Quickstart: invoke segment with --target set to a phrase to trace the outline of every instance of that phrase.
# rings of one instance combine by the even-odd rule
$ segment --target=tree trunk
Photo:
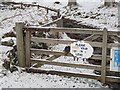
[[[69,0],[68,5],[68,6],[77,5],[77,4],[76,0]]]
[[[108,7],[113,6],[114,6],[115,2],[115,0],[104,0],[104,5]]]

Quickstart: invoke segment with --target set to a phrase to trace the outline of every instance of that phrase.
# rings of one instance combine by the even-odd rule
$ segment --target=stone
[[[10,69],[10,61],[8,60],[4,60],[3,67],[8,70]]]
[[[9,37],[16,37],[16,36],[15,32],[11,31],[7,33],[5,33],[2,37],[2,38]]]
[[[2,40],[4,41],[1,40],[1,45],[8,46],[13,46],[14,45],[14,41],[11,39],[7,41],[5,40],[6,41]]]

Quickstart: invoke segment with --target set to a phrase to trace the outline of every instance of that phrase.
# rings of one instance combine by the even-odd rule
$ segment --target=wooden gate
[[[31,68],[28,69],[31,71],[43,73],[47,73],[61,75],[65,75],[70,76],[87,78],[99,80],[104,83],[109,82],[120,82],[120,77],[110,76],[106,76],[106,72],[111,72],[109,66],[106,66],[106,62],[111,60],[110,56],[107,56],[107,48],[111,48],[112,45],[115,45],[115,43],[109,43],[107,42],[108,38],[108,36],[114,37],[115,35],[116,37],[118,36],[118,32],[114,31],[109,31],[106,29],[90,29],[72,28],[52,27],[41,27],[29,26],[25,26],[23,22],[20,22],[16,23],[17,43],[17,50],[19,65],[22,67],[31,67]],[[97,47],[102,48],[102,55],[93,55],[90,59],[98,60],[102,60],[102,61],[101,65],[97,65],[79,64],[72,64],[68,63],[60,62],[53,61],[54,59],[65,55],[65,53],[63,52],[49,50],[41,49],[37,49],[31,48],[31,41],[38,42],[48,43],[63,44],[69,44],[77,41],[75,40],[67,40],[61,39],[43,38],[33,37],[31,33],[36,31],[39,32],[61,32],[66,33],[83,34],[90,34],[92,35],[86,38],[85,42],[90,44],[93,47]],[[49,70],[45,70],[38,68],[32,67],[35,63],[40,64],[41,66],[45,64],[52,65],[67,67],[74,67],[79,68],[92,69],[96,70],[101,71],[101,75],[95,75],[79,73],[75,73],[62,71]],[[40,54],[53,55],[50,59],[44,60],[37,59],[35,58],[31,58],[31,53]],[[94,38],[96,38],[96,36],[102,36],[102,42],[95,42],[87,41],[87,39]],[[72,56],[70,53],[66,56]]]

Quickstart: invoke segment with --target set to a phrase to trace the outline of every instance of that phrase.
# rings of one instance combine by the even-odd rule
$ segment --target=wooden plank
[[[70,44],[78,41],[79,40],[75,40],[71,39],[72,40],[59,39],[45,38],[32,37],[31,40],[32,41],[37,43],[44,42],[42,43],[47,43],[52,44],[50,43],[57,44],[59,43],[60,44]],[[102,47],[102,43],[100,42],[93,42],[89,41],[85,41],[83,42],[88,43],[93,47]],[[108,43],[107,48],[111,48],[114,44],[114,46],[118,46],[119,45],[120,46],[119,42],[118,44],[116,43]]]
[[[112,46],[119,47],[120,47],[120,43],[109,43],[108,46],[110,48],[114,47]]]
[[[30,46],[31,42],[30,44],[31,40],[30,37],[31,39],[31,32],[27,31],[26,31],[26,38],[25,42],[26,42],[25,48],[26,52],[26,66],[29,67],[31,66],[30,62],[31,54],[30,50]]]
[[[53,56],[45,60],[47,60],[52,61],[57,58],[61,56],[59,55],[53,55]],[[38,63],[40,64],[37,63],[36,67],[40,67],[45,64],[41,62]],[[33,63],[30,59],[32,66],[33,64]]]
[[[31,58],[31,63],[45,64],[52,65],[60,66],[69,67],[80,68],[91,69],[100,70],[101,68],[102,67],[98,65],[94,65],[80,64],[73,64],[60,62],[51,61],[45,60],[35,59]]]
[[[31,68],[27,69],[27,71],[27,72],[31,73],[29,72],[40,73],[48,74],[55,75],[64,76],[75,77],[79,77],[92,79],[101,80],[100,75],[93,75],[89,74],[79,73],[67,71],[68,72],[63,71],[51,70],[39,69],[41,68],[37,69],[39,68]],[[109,82],[120,82],[120,78],[119,77],[107,76],[106,77],[106,81]]]
[[[101,60],[102,60],[102,55],[94,54],[93,56],[88,59]],[[107,56],[107,61],[110,61],[110,56]]]
[[[98,29],[90,29],[76,28],[67,28],[53,27],[39,27],[31,26],[27,27],[26,25],[25,29],[29,30],[32,31],[30,30],[34,31],[47,32],[62,32],[71,33],[84,34],[102,34],[102,30]]]
[[[62,44],[69,44],[75,42],[77,42],[77,40],[71,40],[59,39],[46,38],[43,38],[33,37],[32,36],[31,41],[39,43],[40,42],[48,43],[59,44],[57,43]]]
[[[58,39],[44,38],[33,37],[32,36],[31,41],[38,43],[42,42],[47,43],[60,44],[70,44],[74,42],[77,42],[77,40],[71,40],[73,39],[69,40],[62,39]],[[98,42],[97,42],[83,41],[86,43],[89,43],[91,46],[96,47],[102,47],[102,43]]]
[[[49,58],[45,60],[47,60],[51,61],[56,59],[60,57],[62,55],[54,55]]]
[[[56,27],[42,27],[28,26],[30,27],[26,26],[25,29],[32,31],[31,30],[33,31],[46,32],[62,32],[71,33],[84,34],[98,34],[102,35],[103,33],[101,32],[104,32],[100,29],[90,29],[76,28],[62,28],[58,27],[60,28]],[[108,31],[108,34],[111,35],[116,35],[119,33],[116,31]],[[42,30],[43,31],[41,31],[41,30]]]
[[[120,31],[116,31],[112,30],[114,31],[108,31],[108,35],[118,35],[119,32],[120,34]]]
[[[41,59],[33,59],[31,58],[32,61],[31,61],[31,64],[33,64],[34,65],[34,63],[37,63],[37,66],[39,66],[40,67],[41,65],[44,65],[44,64],[57,65],[57,66],[65,66],[66,65],[66,67],[77,67],[76,65],[73,65],[73,66],[69,66],[70,63],[66,63],[65,64],[61,62],[55,62],[54,60],[52,63],[49,63],[51,61],[55,59],[46,59],[46,60],[41,60]],[[77,64],[78,65],[78,68],[86,68],[86,69],[93,69],[96,70],[100,72],[101,71],[101,66],[100,65],[86,65],[86,64]],[[106,67],[106,69],[108,72],[111,72],[109,67]],[[60,64],[56,64],[56,63],[60,63]],[[47,62],[46,60],[48,60]],[[113,73],[114,71],[112,71]],[[97,67],[95,68],[95,67]],[[42,63],[42,64],[41,63]],[[62,64],[61,64],[62,63]],[[66,64],[67,64],[67,65]],[[86,67],[87,67],[87,68]]]
[[[22,22],[17,22],[15,27],[17,40],[16,39],[17,45],[17,55],[20,68],[21,67],[25,67],[25,48],[24,35],[23,29],[24,27],[24,23]]]
[[[120,36],[116,35],[117,36],[111,36],[112,40],[113,38],[114,40],[119,42],[120,44]]]
[[[92,35],[87,37],[84,39],[82,40],[87,41],[91,41],[96,39],[101,36],[99,35],[92,34]]]
[[[31,49],[31,53],[34,53],[38,55],[42,54],[51,55],[55,55],[68,56],[73,56],[73,55],[69,53],[70,54],[65,55],[65,53],[63,52],[55,51],[42,49],[35,49],[31,48],[30,51]],[[102,60],[102,56],[100,55],[94,55],[89,59],[93,59]],[[110,60],[110,56],[107,56],[107,60]]]
[[[35,49],[31,48],[31,52],[39,55],[40,54],[53,55],[63,55],[64,57],[65,53],[63,52],[55,51],[42,49]],[[68,54],[68,56],[73,56],[70,54]]]
[[[107,54],[107,29],[104,29],[103,32],[103,40],[102,53],[102,62],[101,75],[101,80],[104,84],[105,82],[106,77],[105,79],[106,73],[106,68]]]
[[[120,77],[110,76],[106,76],[106,81],[111,82],[116,82],[120,83]]]
[[[94,79],[100,80],[100,75],[93,75],[81,73],[67,72],[63,71],[51,70],[39,69],[41,68],[37,69],[39,68],[30,68],[26,71],[30,72],[39,73],[49,74],[56,75],[64,76],[77,77],[89,78]]]

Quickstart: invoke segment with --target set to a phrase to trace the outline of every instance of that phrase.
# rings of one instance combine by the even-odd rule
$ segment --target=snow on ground
[[[118,18],[119,14],[118,13],[118,8],[120,7],[105,8],[107,7],[99,8],[98,7],[102,6],[102,3],[96,2],[97,3],[93,2],[88,2],[87,4],[84,2],[83,1],[80,5],[82,6],[80,7],[75,7],[78,9],[73,10],[75,9],[69,10],[64,10],[65,13],[66,11],[68,12],[63,14],[67,17],[65,18],[70,18],[75,20],[80,21],[80,23],[88,25],[95,26],[99,28],[107,28],[108,30],[117,31],[118,29]],[[77,15],[80,14],[82,15]]]
[[[9,47],[0,45],[0,60],[6,59],[7,57],[5,53],[6,52],[11,49],[13,48],[11,47]]]
[[[12,73],[8,72],[7,76],[4,76],[0,74],[0,88],[103,88],[102,83],[99,83],[101,82],[95,80],[82,78],[66,77],[53,75],[39,74],[30,73],[22,72],[22,73],[17,71],[17,72]],[[67,0],[42,0],[42,2],[38,0],[35,0],[39,3],[37,4],[48,6],[54,8],[60,8],[62,13],[68,18],[76,19],[77,20],[83,22],[81,23],[89,24],[100,27],[101,28],[106,27],[110,29],[116,29],[117,31],[117,26],[118,20],[117,22],[118,12],[117,14],[118,9],[119,8],[115,7],[108,9],[106,8],[98,9],[98,6],[101,6],[103,2],[101,2],[102,0],[77,0],[80,6],[75,10],[69,10],[64,7],[67,5]],[[29,25],[39,25],[41,22],[44,23],[51,21],[52,21],[50,17],[50,16],[56,14],[52,12],[51,11],[49,15],[46,15],[46,11],[42,9],[40,9],[29,7],[31,8],[27,8],[24,10],[19,9],[15,10],[11,10],[7,9],[3,10],[0,9],[0,41],[2,36],[2,35],[7,32],[12,31],[14,26],[15,26],[15,22],[19,21],[23,21],[27,23]],[[67,71],[83,73],[88,73],[93,74],[93,70],[82,69],[76,68],[66,68],[58,66],[46,65],[45,65],[41,68],[48,69],[63,70]],[[54,61],[62,62],[80,64],[85,64],[85,62],[83,62],[80,58],[78,61],[74,61],[73,58],[74,57],[68,57],[62,56],[58,58]],[[11,49],[10,47],[0,46],[0,60],[6,58],[5,53],[7,50]],[[60,45],[55,45],[53,48],[53,49],[58,51],[62,51],[66,45]],[[90,16],[97,13],[102,15],[96,17],[100,19],[91,19]],[[82,16],[80,16],[74,15],[78,13],[81,12],[83,16],[84,15],[88,15],[90,17],[86,18],[82,18]],[[66,34],[62,34],[62,37],[65,39],[70,39]],[[34,0],[31,0],[31,2],[27,0],[24,0],[25,3],[31,3],[36,1]],[[56,1],[60,1],[62,3],[59,5],[55,5],[54,2]],[[14,0],[21,3],[23,0]],[[106,86],[104,86],[104,88],[109,88]],[[111,14],[114,14],[112,18],[111,15]],[[67,14],[66,12],[67,10]],[[92,14],[91,12],[92,10]]]
[[[15,72],[11,74],[9,74],[6,76],[5,76],[1,79],[0,80],[0,88],[4,87],[5,88],[81,88],[79,87],[84,88],[103,88],[103,87],[100,82],[97,82],[96,80],[81,78],[69,77],[71,78],[61,76],[53,75],[47,74],[49,75],[43,74],[37,74],[33,73],[31,74],[23,72],[24,73]]]

